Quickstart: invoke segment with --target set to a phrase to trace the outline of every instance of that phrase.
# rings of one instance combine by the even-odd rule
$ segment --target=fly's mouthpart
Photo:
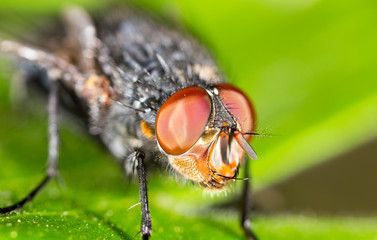
[[[210,177],[203,183],[209,188],[217,190],[221,190],[225,186],[228,181],[243,180],[248,180],[248,178],[237,178],[238,171],[245,153],[253,159],[258,159],[257,155],[253,149],[237,127],[231,127],[227,124],[223,124],[218,134],[214,138],[210,147],[208,158],[208,166],[210,173]]]

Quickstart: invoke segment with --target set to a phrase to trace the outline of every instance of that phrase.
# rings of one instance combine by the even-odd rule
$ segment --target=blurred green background
[[[232,83],[241,87],[253,99],[258,115],[258,132],[269,135],[254,139],[253,144],[260,158],[252,163],[253,183],[256,215],[253,226],[261,239],[377,239],[377,46],[377,1],[368,0],[353,1],[317,0],[236,0],[232,1],[134,0],[134,3],[179,26],[185,31],[195,36],[209,48]],[[35,239],[117,238],[134,239],[139,227],[141,207],[126,209],[139,201],[137,183],[128,184],[110,156],[104,151],[81,129],[65,118],[63,122],[61,152],[61,174],[64,184],[53,183],[19,214],[0,216],[0,239],[18,238]],[[210,197],[197,188],[165,172],[155,173],[150,172],[149,185],[154,232],[153,239],[244,239],[238,226],[237,207],[240,184],[235,184],[234,190],[228,192],[228,196]],[[19,199],[43,177],[47,147],[46,116],[42,104],[15,109],[10,103],[9,85],[11,73],[3,61],[0,76],[0,205],[4,206]],[[25,19],[34,25],[44,26],[57,17],[67,1],[17,1],[3,0],[0,4],[0,29],[22,36],[33,32],[25,26]],[[74,2],[98,13],[103,10],[104,1],[79,0]]]

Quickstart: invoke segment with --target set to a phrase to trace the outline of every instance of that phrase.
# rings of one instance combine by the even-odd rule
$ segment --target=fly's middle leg
[[[6,214],[11,212],[15,210],[21,209],[26,203],[32,201],[35,196],[42,190],[51,179],[57,175],[58,171],[59,146],[58,125],[58,82],[54,81],[51,81],[51,86],[49,94],[48,111],[49,118],[48,123],[48,139],[49,137],[48,146],[48,158],[46,174],[45,178],[30,192],[21,200],[14,204],[6,207],[0,208],[0,214]]]

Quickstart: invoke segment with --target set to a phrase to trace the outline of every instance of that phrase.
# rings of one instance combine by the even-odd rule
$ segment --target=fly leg
[[[76,6],[72,6],[65,9],[63,13],[63,17],[68,38],[75,46],[78,56],[78,67],[81,72],[92,74],[95,74],[96,70],[96,55],[99,48],[99,41],[96,34],[96,29],[90,16],[81,8]]]
[[[11,40],[7,40],[0,38],[0,53],[2,53],[6,56],[17,61],[30,64],[45,70],[50,80],[61,80],[65,85],[71,89],[75,89],[75,87],[83,84],[87,78],[73,65],[59,56],[53,54],[40,49],[16,42]]]
[[[15,210],[20,209],[28,202],[32,201],[35,196],[42,190],[51,179],[57,175],[58,169],[58,157],[59,155],[58,150],[59,146],[58,125],[58,114],[57,110],[58,106],[58,98],[57,100],[58,92],[58,82],[54,81],[51,81],[51,88],[49,93],[48,110],[49,119],[48,122],[49,125],[48,130],[49,141],[48,142],[48,165],[45,178],[30,192],[23,199],[18,202],[14,204],[0,209],[0,214],[4,214],[9,213]]]
[[[151,218],[148,199],[147,188],[146,173],[145,169],[144,164],[145,155],[143,151],[137,150],[127,158],[125,159],[124,164],[124,169],[126,174],[133,174],[133,170],[136,170],[135,167],[137,167],[138,177],[139,175],[139,196],[141,208],[141,215],[142,215],[140,232],[143,240],[148,240],[152,233],[152,227]]]
[[[141,207],[142,218],[141,225],[141,230],[140,230],[143,240],[147,240],[151,234],[152,232],[152,227],[151,218],[148,199],[147,191],[146,170],[145,172],[144,162],[145,156],[144,152],[140,151],[137,151],[135,155],[136,158],[138,162],[139,185],[139,191]]]
[[[246,178],[244,182],[243,190],[241,202],[241,226],[248,240],[257,240],[257,238],[253,231],[251,229],[251,221],[250,217],[251,205],[251,189],[249,169],[249,161],[246,161],[245,168],[245,178]]]

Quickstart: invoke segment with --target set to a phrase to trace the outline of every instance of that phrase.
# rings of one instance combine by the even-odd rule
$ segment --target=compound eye
[[[195,144],[202,134],[207,123],[211,112],[211,99],[207,92],[203,88],[197,87],[188,87],[178,91],[166,100],[159,110],[157,114],[155,126],[157,140],[161,148],[169,155],[178,155],[187,151]]]
[[[256,122],[255,116],[255,112],[250,100],[241,90],[230,84],[220,84],[216,87],[219,91],[219,96],[221,100],[230,112],[236,119],[240,126],[240,131],[244,133],[249,132],[253,132],[255,129]],[[251,135],[245,136],[246,140],[251,140]]]

